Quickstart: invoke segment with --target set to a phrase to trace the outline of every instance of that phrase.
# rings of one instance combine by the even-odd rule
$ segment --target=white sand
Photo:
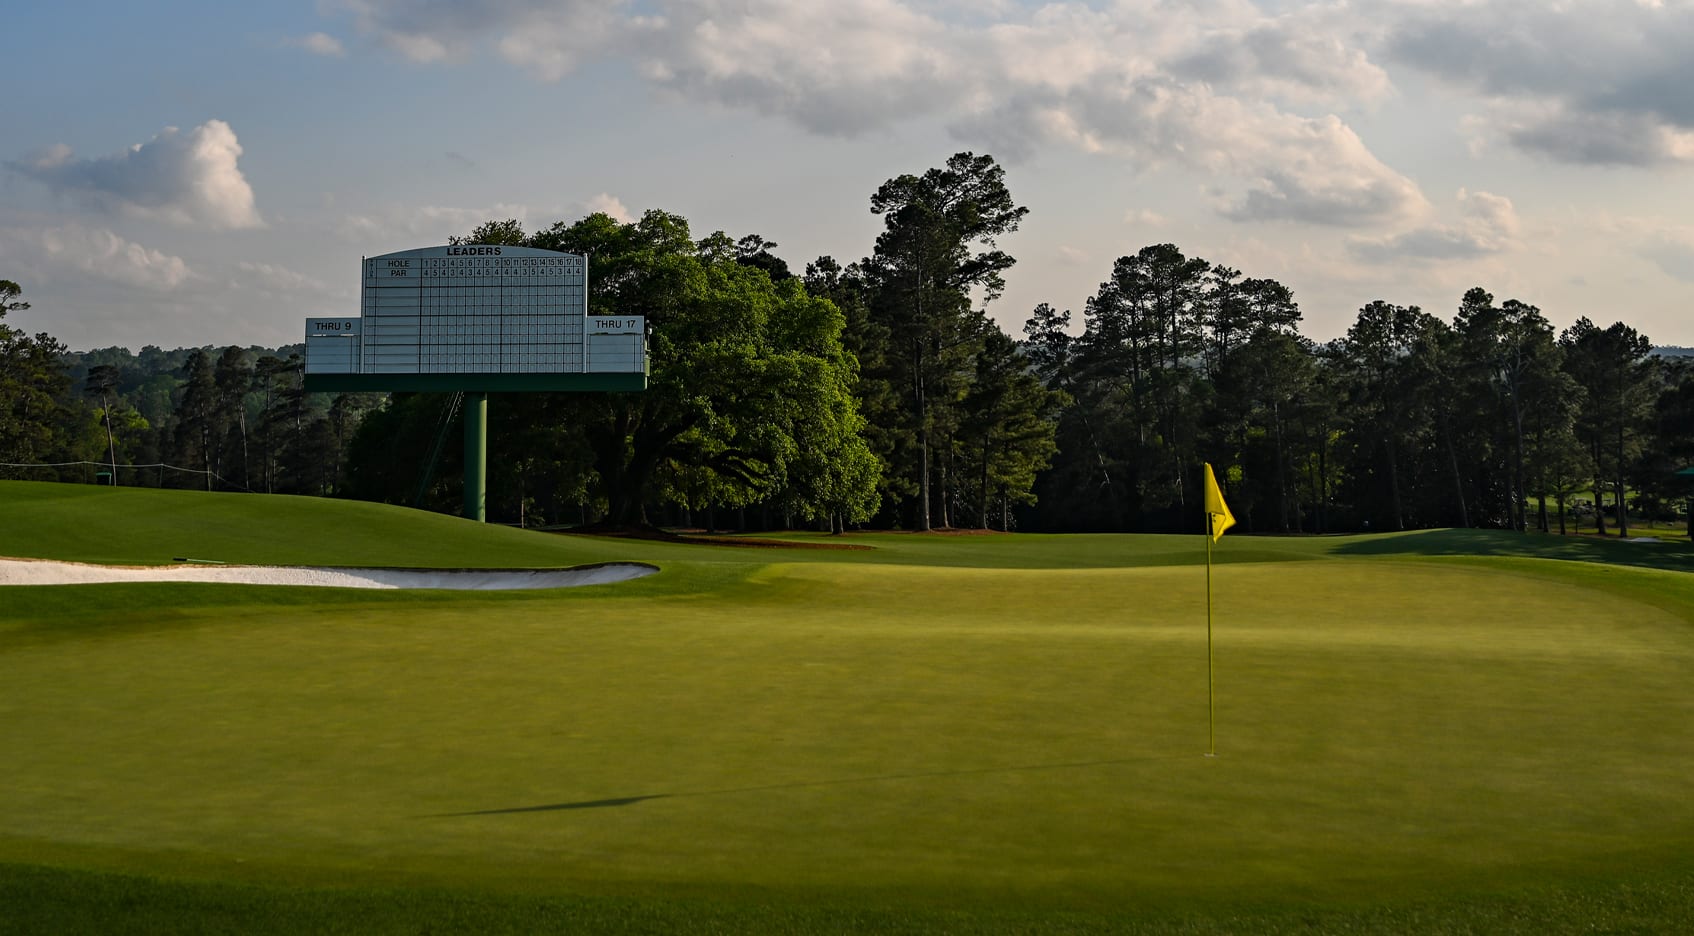
[[[637,563],[610,563],[559,570],[455,570],[293,567],[202,564],[149,567],[96,565],[42,560],[0,559],[0,585],[50,585],[131,582],[180,582],[390,589],[494,590],[558,588],[618,582],[643,577],[658,571],[656,567]]]

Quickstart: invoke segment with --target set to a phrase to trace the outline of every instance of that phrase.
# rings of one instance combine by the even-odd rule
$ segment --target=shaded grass
[[[1694,545],[1666,541],[1640,543],[1586,536],[1563,536],[1536,533],[1518,534],[1502,531],[1449,529],[1390,536],[1350,538],[1330,551],[1336,556],[1484,556],[1527,557],[1694,572]]]
[[[239,563],[448,568],[471,567],[559,567],[606,561],[648,561],[672,569],[710,564],[749,566],[779,561],[831,565],[887,564],[982,568],[1067,569],[1201,565],[1206,559],[1201,536],[1007,534],[968,536],[860,532],[838,539],[815,533],[759,534],[759,538],[812,543],[841,541],[874,547],[868,550],[748,549],[524,531],[387,505],[303,497],[116,488],[34,482],[0,482],[0,555],[90,562],[164,564],[179,556]],[[1286,537],[1227,536],[1214,548],[1215,563],[1271,562],[1340,557],[1519,556],[1694,571],[1694,547],[1684,543],[1639,544],[1600,539],[1478,530],[1436,530],[1365,536]]]
[[[1212,934],[1216,933],[1459,934],[1658,934],[1678,931],[1694,907],[1694,876],[1685,869],[1661,870],[1630,881],[1596,880],[1496,894],[1452,894],[1441,900],[1368,907],[1261,908],[1224,902],[1184,914],[1133,911],[1110,913],[1032,912],[1004,908],[943,910],[893,907],[513,895],[431,889],[293,888],[222,882],[188,881],[0,864],[0,934],[233,933],[401,934],[436,933],[523,934],[555,932],[618,934],[828,933],[907,934]]]

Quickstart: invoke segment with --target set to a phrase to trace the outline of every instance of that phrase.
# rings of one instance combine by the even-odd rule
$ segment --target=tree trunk
[[[1527,496],[1523,455],[1523,422],[1520,396],[1517,384],[1518,378],[1514,373],[1512,391],[1514,426],[1513,470],[1512,517],[1514,517],[1515,529],[1519,532],[1527,532],[1526,504]]]
[[[1404,530],[1403,513],[1397,470],[1397,461],[1393,441],[1391,437],[1385,440],[1391,493],[1391,502],[1396,530]]]
[[[917,526],[919,531],[929,531],[931,527],[930,500],[931,495],[930,484],[929,444],[927,426],[927,414],[922,364],[921,338],[914,341],[917,349],[914,361],[914,385],[920,461],[920,509]]]
[[[1318,478],[1315,486],[1318,497],[1318,514],[1316,520],[1316,533],[1323,534],[1327,532],[1327,452],[1328,434],[1327,425],[1321,427],[1320,433],[1318,467]]]
[[[938,498],[935,513],[939,515],[941,529],[947,529],[953,526],[949,505],[949,489],[950,473],[948,459],[942,452],[951,451],[950,440],[942,440],[941,452],[938,452],[937,467],[939,475]]]
[[[1627,538],[1629,534],[1628,529],[1626,496],[1624,480],[1624,456],[1624,428],[1622,414],[1620,410],[1617,438],[1617,453],[1615,487],[1618,516],[1617,521],[1618,535],[1623,538]]]
[[[249,457],[247,428],[245,421],[245,404],[240,406],[239,417],[239,425],[241,437],[242,455],[242,484],[244,488],[252,488],[249,473]]]
[[[201,433],[202,437],[202,448],[203,464],[205,471],[205,483],[206,491],[211,492],[213,478],[211,456],[209,421],[203,421]]]
[[[1273,402],[1273,421],[1275,432],[1275,468],[1276,476],[1279,532],[1286,535],[1290,529],[1287,494],[1288,488],[1285,475],[1282,421],[1280,417],[1280,404]]]
[[[111,425],[110,405],[103,394],[101,398],[108,437],[111,472],[110,485],[116,488],[117,482],[115,451],[115,443]]]
[[[1593,499],[1596,516],[1595,521],[1597,535],[1606,536],[1606,527],[1603,515],[1603,502],[1605,483],[1601,476],[1600,459],[1600,444],[1597,437],[1592,448],[1592,454],[1594,458]]]
[[[1469,528],[1468,511],[1463,485],[1462,477],[1450,429],[1445,434],[1452,475],[1460,516],[1460,523],[1462,528]]]

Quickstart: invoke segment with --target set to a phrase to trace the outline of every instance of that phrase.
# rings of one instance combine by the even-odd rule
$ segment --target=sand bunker
[[[0,585],[51,585],[132,582],[179,582],[387,589],[501,590],[558,588],[621,582],[657,573],[657,567],[640,563],[609,563],[554,570],[460,570],[251,566],[200,564],[150,567],[96,565],[40,560],[0,559]]]

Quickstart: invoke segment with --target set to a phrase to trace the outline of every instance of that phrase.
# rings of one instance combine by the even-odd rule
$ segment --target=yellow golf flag
[[[1205,478],[1204,507],[1211,520],[1210,531],[1213,541],[1217,541],[1229,527],[1234,525],[1235,521],[1224,500],[1211,465],[1205,462]]]

